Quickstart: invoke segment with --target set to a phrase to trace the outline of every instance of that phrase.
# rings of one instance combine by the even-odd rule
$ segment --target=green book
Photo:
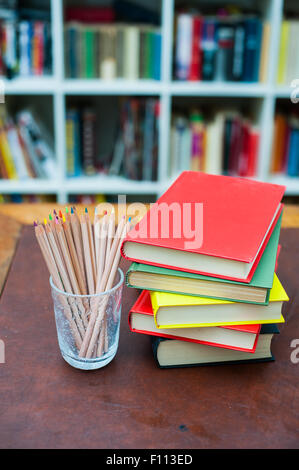
[[[223,279],[165,268],[133,262],[126,275],[126,284],[130,287],[142,289],[175,293],[220,299],[241,302],[268,305],[269,301],[269,294],[272,287],[277,255],[278,244],[280,232],[282,215],[281,215],[274,229],[250,283],[245,283]]]
[[[88,78],[94,78],[95,74],[94,73],[94,31],[92,30],[85,30],[84,35],[85,49],[84,47],[85,57],[85,77]]]

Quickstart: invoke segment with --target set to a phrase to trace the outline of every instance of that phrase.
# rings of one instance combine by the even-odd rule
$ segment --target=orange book
[[[271,172],[275,173],[280,172],[282,167],[283,161],[283,156],[285,145],[285,140],[287,136],[287,125],[286,118],[280,114],[275,115],[274,130],[274,134],[272,151],[271,164]]]

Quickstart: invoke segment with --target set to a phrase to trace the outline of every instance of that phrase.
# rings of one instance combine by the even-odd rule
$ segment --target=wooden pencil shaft
[[[70,225],[64,222],[63,226],[67,242],[69,249],[70,254],[75,271],[77,279],[79,284],[80,294],[85,295],[87,294],[86,288],[81,271],[81,269],[74,242],[72,234],[70,227]]]
[[[81,273],[85,288],[86,293],[87,291],[87,283],[85,269],[84,263],[83,244],[82,239],[81,226],[74,214],[72,214],[71,217],[71,224],[73,237],[77,255],[80,267]]]
[[[88,289],[89,294],[93,294],[95,293],[95,289],[93,273],[90,248],[89,241],[88,229],[87,224],[85,219],[82,215],[81,218],[81,225],[83,244],[84,254],[84,258],[86,273],[87,277]]]
[[[98,293],[98,291],[103,272],[105,267],[106,257],[106,253],[107,233],[108,235],[107,229],[106,216],[104,216],[105,218],[102,223],[101,225],[100,242],[99,263],[97,271],[98,271],[97,278],[96,289],[96,293]]]
[[[58,240],[60,244],[61,250],[62,251],[69,278],[72,286],[72,292],[76,294],[81,294],[78,282],[75,273],[70,254],[66,240],[64,232],[61,227],[57,230],[58,234]]]
[[[89,243],[90,249],[91,259],[93,274],[93,278],[95,281],[96,277],[97,267],[96,268],[95,252],[94,241],[93,228],[88,214],[85,215],[85,216],[88,232]]]

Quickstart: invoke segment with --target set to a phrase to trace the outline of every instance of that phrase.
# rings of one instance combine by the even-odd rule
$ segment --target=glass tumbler
[[[119,267],[113,287],[109,290],[95,295],[77,295],[64,292],[58,289],[54,284],[52,278],[50,278],[51,289],[54,306],[55,317],[59,347],[63,358],[72,366],[79,369],[90,370],[98,369],[108,364],[115,357],[118,347],[122,300],[122,293],[124,278],[122,270]]]

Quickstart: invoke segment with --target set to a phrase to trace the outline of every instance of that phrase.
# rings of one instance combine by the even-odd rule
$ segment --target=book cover
[[[290,132],[289,149],[288,159],[287,166],[287,175],[290,176],[295,177],[299,175],[299,127],[297,122],[295,128],[294,123],[294,119],[292,122],[293,125]]]
[[[262,254],[280,214],[282,208],[280,202],[285,190],[284,186],[225,176],[210,175],[199,172],[183,172],[151,209],[127,236],[122,245],[121,250],[123,256],[134,261],[203,274],[211,275],[216,277],[229,278],[239,281],[250,282]],[[169,216],[169,236],[163,236],[159,215],[162,203],[166,203],[167,209],[174,202],[178,210],[182,213],[186,203],[192,206],[195,202],[202,203],[203,217],[197,228],[197,235],[203,230],[201,242],[201,246],[191,247],[187,244],[188,240],[184,235],[184,229],[186,222],[183,217],[176,218]],[[143,250],[145,246],[158,247],[159,257],[155,257],[156,253],[151,250],[149,256],[144,251],[135,256],[135,248],[138,244]],[[229,267],[229,275],[226,260],[234,260],[241,264],[244,274],[238,270],[238,274]],[[198,258],[194,255],[200,255],[201,263],[211,262],[206,270],[195,264]],[[213,263],[219,259],[223,260],[221,267]],[[156,229],[151,237],[151,229]],[[184,257],[188,253],[188,262]],[[181,236],[177,237],[178,229]],[[197,222],[193,219],[193,226]]]
[[[162,330],[155,327],[154,316],[149,292],[144,290],[140,295],[129,312],[128,319],[130,330],[138,333],[193,342],[224,348],[246,351],[253,353],[255,350],[258,337],[260,331],[261,325],[245,325],[223,326],[207,328],[171,329]],[[138,328],[136,323],[140,325]]]

